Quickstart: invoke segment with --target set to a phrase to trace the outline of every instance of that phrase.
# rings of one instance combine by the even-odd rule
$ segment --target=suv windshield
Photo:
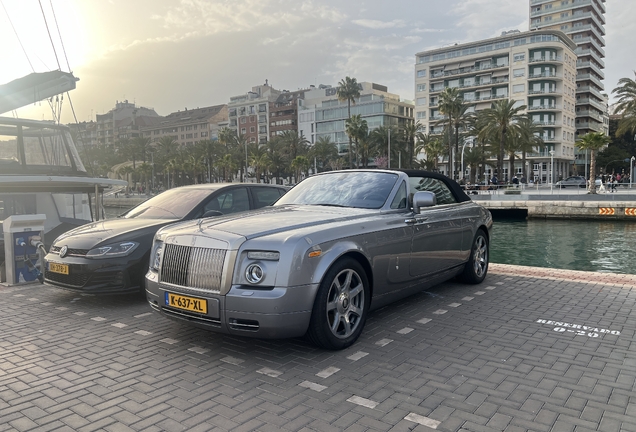
[[[164,192],[136,206],[120,216],[122,218],[172,219],[178,220],[183,218],[208,196],[214,191],[207,189],[185,189],[176,188]]]
[[[398,175],[384,172],[348,172],[340,171],[307,178],[292,189],[273,205],[297,204],[365,208],[381,208],[387,200],[390,193],[398,179]]]

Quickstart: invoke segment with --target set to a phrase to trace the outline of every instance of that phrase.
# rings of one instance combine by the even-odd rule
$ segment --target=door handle
[[[416,217],[412,218],[408,218],[403,221],[407,224],[418,224],[423,223],[429,218],[425,217]]]

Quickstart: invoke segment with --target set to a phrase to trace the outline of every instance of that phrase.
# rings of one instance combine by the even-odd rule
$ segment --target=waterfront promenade
[[[633,353],[636,330],[636,276],[570,271],[493,264],[483,285],[473,286],[449,282],[371,314],[359,342],[343,352],[321,351],[301,340],[263,341],[214,334],[173,322],[151,312],[142,295],[92,297],[37,285],[0,288],[4,310],[0,318],[0,430],[213,431],[390,431],[636,431],[636,360]]]

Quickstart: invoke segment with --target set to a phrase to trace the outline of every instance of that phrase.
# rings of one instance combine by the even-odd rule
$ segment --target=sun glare
[[[84,31],[84,24],[80,18],[72,0],[64,0],[42,1],[42,10],[36,0],[1,0],[0,5],[0,42],[3,47],[3,56],[5,60],[0,70],[0,85],[34,72],[43,72],[60,69],[64,71],[74,70],[82,64],[86,52]],[[47,23],[51,38],[47,31]]]

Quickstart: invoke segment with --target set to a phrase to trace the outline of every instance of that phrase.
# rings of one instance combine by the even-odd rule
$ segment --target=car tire
[[[365,324],[370,304],[370,292],[368,278],[362,266],[355,260],[351,258],[344,258],[337,261],[328,271],[320,284],[313,307],[309,328],[307,334],[309,341],[322,348],[332,350],[340,350],[351,346],[361,334]]]
[[[471,284],[478,284],[484,281],[487,274],[489,262],[489,242],[486,233],[480,229],[477,232],[474,238],[469,259],[465,266],[460,278],[460,281]]]

